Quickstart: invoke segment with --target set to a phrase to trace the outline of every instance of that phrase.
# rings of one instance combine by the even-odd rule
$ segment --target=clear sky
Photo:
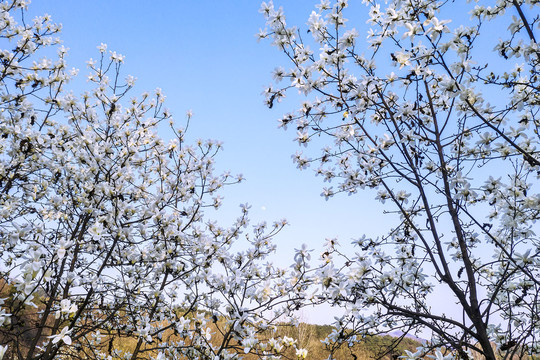
[[[133,95],[160,87],[167,97],[167,105],[179,123],[183,121],[185,112],[192,108],[194,115],[191,137],[196,138],[210,138],[224,141],[224,150],[217,160],[217,167],[243,174],[248,181],[230,188],[225,193],[224,206],[216,216],[224,223],[240,214],[238,204],[247,202],[252,205],[252,218],[257,221],[266,220],[270,222],[286,217],[291,224],[275,239],[278,246],[276,260],[282,265],[292,263],[294,249],[306,242],[311,248],[320,249],[326,238],[338,237],[343,245],[364,233],[381,235],[387,227],[380,207],[373,199],[374,194],[366,193],[350,197],[343,195],[326,201],[320,195],[323,186],[322,179],[316,178],[311,170],[298,171],[290,157],[299,148],[293,140],[294,133],[277,129],[277,119],[298,106],[298,101],[281,104],[270,110],[264,105],[261,93],[265,85],[271,84],[271,70],[280,65],[288,65],[283,55],[268,42],[257,43],[255,35],[264,24],[264,19],[258,12],[260,0],[226,1],[141,1],[137,0],[91,1],[34,0],[29,9],[33,15],[50,14],[55,21],[63,24],[62,38],[65,46],[69,48],[68,65],[80,69],[81,80],[87,72],[85,60],[99,57],[97,46],[105,42],[109,49],[125,55],[124,75],[131,74],[138,79]],[[285,11],[295,24],[304,25],[316,1],[295,0],[285,3]],[[325,317],[320,314],[306,314],[307,321],[322,322],[333,320],[331,316]],[[317,258],[320,252],[316,250],[313,257]]]
[[[305,243],[314,250],[313,259],[317,259],[325,239],[337,237],[343,246],[363,235],[375,236],[387,233],[394,219],[384,214],[381,204],[373,200],[375,193],[367,191],[353,196],[339,195],[326,202],[320,195],[323,186],[322,179],[316,178],[311,170],[298,171],[290,158],[299,148],[293,140],[295,131],[277,130],[277,118],[299,106],[300,98],[289,99],[269,110],[264,104],[261,92],[272,80],[271,71],[278,66],[289,66],[284,56],[268,42],[257,43],[255,35],[264,25],[264,17],[258,13],[261,0],[107,0],[33,0],[29,11],[34,15],[50,14],[55,21],[63,24],[62,40],[69,49],[68,65],[80,69],[81,80],[73,85],[81,91],[87,71],[85,61],[99,57],[97,46],[105,42],[109,49],[125,55],[124,75],[134,75],[138,80],[133,95],[160,87],[167,96],[166,105],[181,123],[187,110],[193,110],[194,118],[190,133],[191,138],[210,138],[224,141],[224,151],[217,158],[218,169],[244,174],[246,182],[224,190],[223,208],[217,213],[210,214],[225,226],[240,214],[238,205],[246,202],[252,205],[253,221],[288,219],[290,225],[274,239],[279,248],[274,261],[283,266],[293,263],[294,249]],[[303,27],[318,0],[275,0],[276,6],[283,5],[289,23]],[[355,16],[346,25],[356,27],[363,38],[367,10],[357,1],[351,1],[348,17]],[[304,322],[331,323],[336,311],[304,311]],[[432,309],[439,313],[451,313],[454,305],[449,295],[438,291]],[[484,48],[480,45],[476,50],[490,57],[492,46]],[[449,11],[458,13],[462,10],[458,1]],[[487,37],[491,41],[497,41],[496,37]],[[498,24],[494,22],[493,35]]]

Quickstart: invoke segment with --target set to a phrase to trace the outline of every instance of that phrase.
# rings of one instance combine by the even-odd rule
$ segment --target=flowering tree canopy
[[[294,88],[307,97],[298,110],[287,114],[279,121],[282,128],[295,127],[297,142],[302,146],[327,141],[321,152],[297,153],[293,158],[299,168],[315,167],[315,172],[334,185],[323,190],[327,199],[339,193],[353,194],[368,188],[399,222],[382,237],[365,236],[354,241],[355,251],[344,251],[330,241],[322,265],[312,271],[312,282],[320,285],[322,294],[311,299],[324,299],[347,309],[334,334],[327,340],[329,345],[359,341],[365,336],[400,329],[405,333],[432,334],[432,340],[410,358],[422,357],[430,348],[440,348],[439,356],[467,358],[474,353],[490,359],[540,354],[540,241],[535,224],[540,215],[540,155],[539,151],[540,51],[537,42],[540,14],[537,1],[529,0],[464,2],[415,0],[364,1],[369,29],[366,42],[361,32],[347,26],[348,0],[322,0],[309,17],[306,30],[287,25],[283,11],[271,2],[261,4],[267,27],[259,33],[286,55],[291,69],[277,68],[273,74],[277,84],[266,88],[266,103],[270,108]],[[434,307],[432,301],[445,297],[448,310]],[[358,12],[349,16],[361,17]]]
[[[134,77],[121,78],[120,72],[124,57],[100,45],[98,59],[89,61],[89,81],[94,88],[78,96],[66,90],[68,82],[78,71],[68,70],[64,59],[67,51],[56,37],[60,29],[48,16],[26,19],[26,1],[11,0],[0,2],[0,356],[6,354],[15,359],[90,358],[123,359],[157,358],[222,359],[237,358],[237,353],[273,357],[289,346],[305,357],[305,350],[295,348],[293,339],[269,339],[266,343],[263,336],[288,308],[286,302],[295,299],[297,283],[289,280],[284,271],[265,261],[275,248],[270,239],[285,226],[284,220],[269,226],[263,223],[248,230],[248,206],[243,206],[236,221],[226,228],[203,218],[205,208],[220,208],[219,189],[242,180],[227,173],[214,174],[214,157],[222,146],[218,141],[185,142],[185,134],[191,113],[183,129],[176,126],[164,105],[165,97],[160,90],[138,97],[127,97],[135,82]],[[168,131],[169,140],[163,140],[157,130]]]

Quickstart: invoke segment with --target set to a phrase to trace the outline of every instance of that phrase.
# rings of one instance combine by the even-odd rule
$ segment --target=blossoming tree
[[[239,182],[242,178],[214,172],[214,157],[222,146],[216,141],[199,141],[190,145],[184,140],[190,113],[184,128],[177,127],[165,107],[161,90],[127,98],[136,80],[129,75],[125,80],[119,74],[124,57],[101,46],[99,59],[89,61],[89,81],[95,88],[77,97],[65,88],[77,71],[67,69],[65,59],[66,50],[56,37],[60,28],[47,16],[25,19],[27,1],[9,0],[0,3],[0,307],[0,355],[15,359],[92,358],[147,359],[152,358],[227,359],[247,352],[261,356],[277,356],[287,347],[303,355],[292,339],[264,339],[264,335],[287,309],[286,302],[295,298],[297,284],[289,280],[284,271],[265,261],[274,248],[270,239],[286,225],[283,220],[272,225],[260,224],[248,229],[248,206],[242,206],[238,219],[226,228],[203,218],[205,208],[220,208],[219,190],[224,186]],[[169,140],[161,139],[157,130],[168,131]],[[59,47],[57,56],[52,56],[54,47]]]
[[[322,0],[309,17],[306,30],[287,25],[283,10],[268,2],[260,7],[268,25],[260,34],[285,54],[291,69],[277,68],[273,74],[277,84],[266,88],[266,103],[270,108],[294,88],[306,97],[299,110],[286,114],[279,122],[283,128],[294,127],[299,145],[328,142],[321,152],[297,153],[293,158],[299,168],[314,166],[316,174],[335,185],[324,189],[323,195],[329,198],[339,193],[353,194],[362,189],[371,190],[397,222],[383,237],[362,237],[354,241],[355,251],[344,250],[330,241],[322,265],[312,271],[312,281],[323,289],[317,298],[344,307],[348,312],[337,322],[338,328],[328,340],[328,344],[351,344],[365,336],[397,329],[409,334],[433,334],[430,342],[410,358],[419,357],[437,346],[440,356],[466,358],[477,353],[488,359],[521,357],[540,353],[540,244],[536,222],[540,215],[538,134],[540,94],[540,51],[537,42],[540,13],[537,0],[459,2],[415,0],[363,1],[369,26],[368,37],[347,25],[348,0]],[[351,13],[356,23],[364,24],[361,12]],[[445,298],[445,308],[432,302]]]

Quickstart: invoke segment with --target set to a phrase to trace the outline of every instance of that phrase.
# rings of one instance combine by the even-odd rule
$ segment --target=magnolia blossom
[[[55,344],[61,341],[67,345],[71,345],[72,343],[71,337],[68,335],[72,332],[71,331],[68,327],[69,326],[65,326],[61,331],[61,332],[55,335],[48,337],[52,339],[52,343]]]
[[[296,356],[300,359],[305,359],[307,357],[308,353],[309,352],[305,349],[297,349],[296,352]]]

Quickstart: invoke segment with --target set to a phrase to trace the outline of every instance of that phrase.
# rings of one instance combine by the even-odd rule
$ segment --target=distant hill
[[[261,338],[281,337],[286,336],[296,339],[299,347],[307,349],[308,353],[307,359],[327,359],[331,353],[334,360],[345,360],[354,359],[358,360],[379,359],[391,360],[405,354],[403,350],[414,350],[425,340],[412,337],[406,337],[398,344],[399,333],[393,332],[383,336],[374,336],[366,337],[359,342],[355,342],[354,346],[350,347],[346,344],[339,347],[332,347],[321,343],[335,329],[330,325],[318,325],[301,323],[296,326],[284,324],[277,327],[277,331],[270,331],[260,334]],[[25,333],[29,336],[14,339],[8,328],[0,329],[0,344],[5,344],[11,341],[17,341],[30,347],[34,328],[29,326],[36,323],[37,315],[41,307],[36,308],[30,307],[12,317],[10,327],[28,328]],[[114,348],[123,351],[131,351],[136,344],[136,337],[125,336],[110,343]],[[8,305],[13,301],[14,287],[0,282],[0,298],[5,298]],[[255,354],[247,354],[242,357],[247,360],[260,359]],[[214,332],[212,339],[219,342],[219,335]],[[295,359],[297,354],[290,353],[287,358]],[[14,354],[8,353],[6,358],[15,358]],[[44,340],[50,333],[46,332],[43,336]],[[219,322],[223,322],[227,319],[219,319]],[[107,334],[102,334],[107,339]],[[104,343],[108,343],[105,339]]]
[[[405,337],[416,341],[421,344],[428,342],[428,340],[421,338],[415,336],[411,334],[406,334]],[[388,335],[399,338],[400,337],[401,337],[405,334],[404,332],[399,330],[396,330],[389,333],[388,334]]]
[[[371,360],[376,359],[391,360],[396,359],[405,354],[405,350],[413,351],[422,344],[426,340],[407,336],[398,343],[399,336],[394,336],[390,333],[386,335],[372,336],[366,337],[349,348],[347,344],[337,348],[330,348],[321,342],[335,329],[330,325],[319,325],[300,323],[298,327],[284,326],[278,329],[276,335],[281,336],[288,336],[298,339],[298,346],[308,350],[308,355],[307,359],[327,359],[332,352],[332,359],[341,360],[348,360],[352,359],[361,360]]]

